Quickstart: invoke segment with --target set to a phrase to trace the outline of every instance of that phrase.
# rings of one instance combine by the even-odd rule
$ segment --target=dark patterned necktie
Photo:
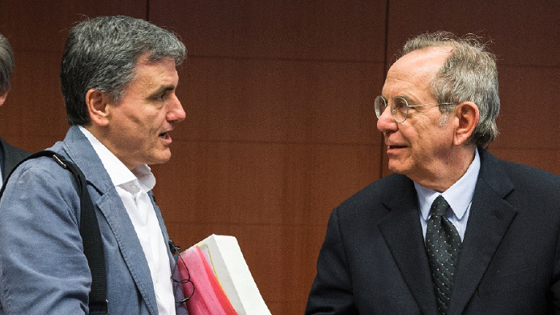
[[[426,247],[429,261],[432,273],[432,279],[437,299],[437,307],[440,315],[444,315],[447,313],[456,266],[460,251],[461,243],[461,239],[454,225],[448,219],[445,214],[449,205],[445,199],[441,195],[436,198],[431,207],[431,216],[428,222],[426,236]]]

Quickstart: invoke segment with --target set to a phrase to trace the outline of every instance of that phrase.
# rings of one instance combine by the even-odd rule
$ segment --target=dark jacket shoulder
[[[26,151],[19,148],[13,146],[6,142],[0,137],[0,148],[2,151],[3,160],[2,171],[2,176],[4,181],[8,175],[15,166],[21,161],[31,154]]]

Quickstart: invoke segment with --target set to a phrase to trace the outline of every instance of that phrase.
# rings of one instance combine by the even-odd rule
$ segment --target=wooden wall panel
[[[5,103],[0,109],[0,127],[2,137],[12,144],[26,149],[30,151],[37,151],[47,147],[63,137],[68,127],[66,120],[66,112],[63,103],[58,80],[58,72],[61,52],[21,50],[15,50],[16,66],[11,82],[12,88]]]
[[[142,18],[146,18],[147,2],[138,0],[114,1],[78,1],[64,0],[42,1],[22,0],[24,1],[4,0],[0,2],[0,31],[10,42],[15,53],[16,65],[12,79],[12,89],[5,103],[0,110],[0,133],[8,142],[30,151],[38,151],[63,138],[67,130],[66,113],[60,90],[59,75],[59,67],[67,31],[73,24],[86,16],[93,17],[101,15],[124,14]]]
[[[272,314],[287,314],[287,301],[298,304],[301,312],[315,269],[316,256],[324,235],[324,228],[331,208],[372,180],[373,176],[364,180],[363,173],[372,173],[375,169],[375,153],[370,145],[329,145],[238,143],[216,142],[185,142],[175,143],[174,156],[168,164],[153,168],[159,178],[179,178],[183,180],[172,185],[159,181],[157,187],[158,203],[164,212],[170,233],[181,246],[192,244],[212,233],[235,235],[239,241],[252,272],[267,303],[280,304]]]
[[[235,1],[219,0],[215,1],[195,0],[184,1],[178,0],[161,0],[150,4],[150,18],[159,25],[165,24],[178,31],[184,37],[192,56],[236,57],[247,59],[279,59],[376,61],[383,62],[384,50],[385,3],[377,1],[312,0],[308,1],[286,0],[247,0]]]
[[[375,129],[375,119],[372,102],[374,95],[370,87],[377,79],[374,73],[382,73],[382,65],[352,63],[312,61],[224,59],[204,58],[193,56],[186,63],[178,93],[188,115],[180,134],[174,137],[182,139],[216,141],[269,141],[327,143],[355,143],[374,144],[380,140],[371,136]]]
[[[188,116],[173,134],[173,157],[169,163],[152,167],[158,180],[155,192],[172,236],[184,248],[211,233],[236,235],[256,281],[273,314],[301,315],[315,271],[316,258],[324,236],[328,215],[333,207],[382,174],[387,174],[380,134],[376,131],[372,102],[382,88],[385,72],[394,54],[407,39],[422,32],[443,29],[462,34],[473,32],[494,40],[490,47],[499,57],[502,113],[498,123],[502,133],[491,149],[498,156],[560,173],[558,134],[558,110],[554,104],[560,75],[560,43],[552,32],[560,27],[560,2],[553,0],[539,1],[425,1],[420,5],[414,1],[279,0],[205,1],[200,0],[122,1],[82,1],[58,0],[46,2],[5,0],[0,3],[0,32],[10,39],[16,54],[16,69],[13,79],[13,89],[6,103],[0,110],[0,134],[11,142],[32,151],[41,149],[62,138],[67,128],[58,79],[58,69],[67,29],[83,15],[125,14],[149,19],[180,34],[189,50],[189,59],[180,70],[181,83],[178,92]]]
[[[258,224],[265,225],[303,224],[314,225],[325,225],[327,217],[323,214],[330,212],[331,208],[370,182],[375,176],[364,176],[360,173],[373,173],[378,162],[371,145],[321,145],[269,143],[187,142],[180,141],[175,143],[172,160],[164,165],[152,166],[159,178],[174,178],[175,185],[171,185],[158,181],[158,185],[166,189],[158,189],[158,204],[165,209],[167,219],[174,222],[187,224],[194,223],[202,223],[248,225]]]
[[[445,30],[461,35],[468,33],[483,35],[494,42],[490,46],[493,51],[497,53],[502,64],[516,64],[548,66],[556,66],[560,65],[560,60],[553,57],[558,55],[558,48],[559,42],[551,30],[557,29],[560,24],[560,2],[553,0],[545,0],[536,2],[527,0],[507,0],[487,1],[483,0],[463,1],[442,1],[428,0],[419,5],[410,1],[390,1],[389,10],[388,39],[388,53],[393,54],[409,38],[426,31]]]
[[[384,69],[384,5],[374,2],[316,1],[175,1],[166,0],[150,5],[150,18],[157,24],[164,24],[182,36],[189,51],[189,59],[180,71],[181,83],[178,93],[188,117],[175,131],[172,160],[168,164],[154,167],[158,182],[155,190],[172,236],[186,247],[211,233],[233,234],[238,238],[250,268],[267,304],[275,315],[302,314],[315,272],[316,258],[324,237],[327,220],[332,208],[379,176],[381,138],[375,128],[376,121],[372,104],[376,93],[372,86],[381,86]],[[174,179],[162,182],[159,178]]]
[[[498,139],[491,147],[492,151],[498,155],[513,161],[538,167],[560,175],[560,161],[556,158],[560,153],[560,144],[558,135],[560,134],[560,108],[554,100],[557,96],[560,85],[560,67],[546,67],[515,65],[501,65],[500,78],[501,100],[502,104],[498,125],[500,132]]]
[[[86,17],[93,17],[105,15],[123,14],[145,19],[147,12],[147,0],[101,1],[67,0],[35,1],[31,0],[3,0],[0,4],[0,22],[2,33],[15,34],[9,39],[14,49],[59,52],[63,49],[64,42],[67,34],[66,30],[76,22]]]

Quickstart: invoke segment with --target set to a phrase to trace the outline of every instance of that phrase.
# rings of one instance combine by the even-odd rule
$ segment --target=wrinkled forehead
[[[446,60],[449,56],[452,49],[451,47],[431,47],[413,51],[403,56],[394,63],[389,69],[383,89],[383,94],[390,97],[397,95],[387,95],[395,93],[402,94],[406,90],[421,90],[426,91],[430,90],[430,84]]]
[[[392,65],[389,72],[406,73],[413,75],[421,76],[429,74],[436,74],[449,56],[453,48],[448,46],[443,46],[441,47],[429,47],[413,51],[403,56]]]

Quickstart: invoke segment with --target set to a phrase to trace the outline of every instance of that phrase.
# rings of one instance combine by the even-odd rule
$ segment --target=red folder
[[[179,264],[179,271],[182,279],[187,279],[189,274],[195,288],[192,296],[187,302],[187,308],[190,315],[237,315],[229,300],[218,281],[211,267],[201,250],[198,246],[193,246],[179,255],[188,266],[190,273],[183,264]],[[184,284],[183,288],[186,297],[192,294],[192,286]]]

